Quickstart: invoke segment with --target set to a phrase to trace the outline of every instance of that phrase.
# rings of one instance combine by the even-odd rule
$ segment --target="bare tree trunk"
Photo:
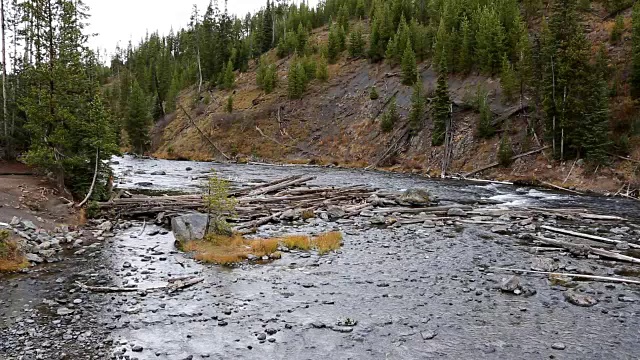
[[[554,157],[556,154],[556,118],[555,109],[554,108],[552,136],[553,138],[553,151]],[[554,107],[555,108],[556,104],[555,93],[555,71],[553,59],[552,57],[551,60],[552,74],[553,86],[552,90],[553,94],[553,97]]]
[[[451,159],[452,147],[452,131],[453,133],[452,124],[452,116],[453,108],[450,104],[450,111],[449,116],[446,121],[445,140],[445,146],[442,167],[441,174],[442,179],[445,177],[449,167]]]

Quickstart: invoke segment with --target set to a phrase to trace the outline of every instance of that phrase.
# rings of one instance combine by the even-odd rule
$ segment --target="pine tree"
[[[611,42],[616,43],[620,41],[622,37],[624,30],[624,18],[622,15],[618,15],[615,20],[614,25],[612,29],[610,37],[611,41]]]
[[[301,99],[303,96],[306,89],[307,80],[306,77],[306,73],[303,64],[298,60],[300,59],[295,59],[291,64],[289,69],[288,82],[288,93],[290,99]]]
[[[433,108],[433,114],[434,128],[432,136],[432,142],[433,146],[439,146],[444,144],[446,134],[446,125],[450,118],[451,114],[451,103],[447,81],[447,71],[445,63],[441,63],[439,67],[439,72]]]
[[[473,35],[469,19],[465,16],[462,22],[461,26],[461,30],[462,42],[460,47],[460,51],[458,59],[458,68],[462,73],[467,73],[471,70],[473,63]]]
[[[231,113],[233,112],[234,106],[234,100],[232,95],[230,95],[229,97],[228,95],[227,102],[225,108],[226,112]]]
[[[476,46],[475,50],[477,60],[482,70],[488,74],[493,74],[499,69],[503,55],[505,52],[505,39],[506,37],[505,30],[495,9],[485,6],[480,11],[478,15],[478,21],[476,37]]]
[[[222,84],[224,89],[229,90],[234,88],[235,86],[235,75],[233,69],[233,63],[231,59],[230,58],[227,64],[224,68],[223,75],[223,79]]]
[[[512,65],[506,55],[503,55],[500,81],[502,89],[503,100],[507,103],[513,100],[518,89],[518,85],[517,81],[516,74]]]
[[[411,131],[413,135],[417,134],[422,128],[425,109],[425,104],[424,89],[423,84],[421,79],[417,79],[419,80],[414,84],[413,89],[411,100],[411,109],[409,115],[409,120],[411,128]]]
[[[365,55],[365,45],[366,47],[365,41],[363,35],[362,26],[357,26],[355,30],[351,33],[350,37],[349,46],[348,51],[349,49],[349,55],[353,58],[357,58],[361,57]]]
[[[632,23],[633,21],[632,36],[632,66],[630,80],[632,91],[632,95],[636,98],[640,98],[640,2],[636,2],[633,8]]]
[[[174,73],[171,82],[167,95],[167,98],[165,106],[165,112],[169,114],[174,113],[177,108],[177,99],[180,89],[180,82],[178,78],[177,79],[177,74]]]
[[[394,129],[395,124],[399,119],[399,115],[397,109],[397,105],[395,97],[391,100],[388,109],[383,116],[381,123],[381,130],[384,132],[389,132]]]
[[[478,95],[478,100],[479,120],[477,133],[479,138],[491,138],[495,134],[495,130],[493,124],[493,115],[489,107],[487,95],[485,94]]]
[[[148,149],[149,143],[149,132],[151,125],[151,118],[149,112],[149,108],[147,99],[144,94],[142,89],[137,81],[134,81],[130,99],[129,111],[125,126],[129,139],[132,150],[135,154],[142,155]]]
[[[378,94],[376,86],[373,86],[370,91],[370,98],[371,100],[375,100],[379,99],[379,94]]]
[[[319,80],[323,82],[326,82],[329,78],[328,70],[328,66],[326,58],[322,55],[317,66],[316,73],[315,77]]]
[[[417,80],[418,74],[417,65],[416,61],[415,54],[412,49],[410,42],[407,42],[406,46],[402,60],[402,83],[408,86],[413,85]]]
[[[514,155],[511,139],[509,137],[508,131],[505,131],[500,142],[498,153],[498,161],[502,167],[508,167],[512,164],[513,160],[512,159]]]
[[[330,64],[335,64],[339,58],[341,52],[340,37],[337,26],[332,25],[329,32],[328,43],[327,47],[328,53],[328,60]]]
[[[261,48],[263,53],[269,51],[273,45],[273,19],[272,8],[269,0],[267,0],[266,8],[263,15],[262,26],[262,41]]]

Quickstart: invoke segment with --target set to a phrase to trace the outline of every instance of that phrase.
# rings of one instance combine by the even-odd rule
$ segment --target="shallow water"
[[[313,234],[333,230],[341,231],[346,237],[341,251],[326,256],[296,252],[285,253],[282,259],[265,265],[245,265],[232,269],[198,264],[175,250],[171,233],[149,236],[152,231],[162,229],[138,223],[104,242],[99,250],[72,258],[53,267],[43,267],[40,272],[4,279],[0,300],[4,301],[4,328],[0,333],[0,340],[8,340],[10,335],[32,342],[31,349],[42,348],[42,336],[48,336],[53,345],[40,352],[44,359],[57,359],[64,350],[75,359],[132,358],[143,359],[324,359],[536,359],[553,357],[565,359],[630,359],[640,357],[639,327],[640,293],[637,287],[588,282],[576,284],[578,289],[599,299],[599,304],[589,308],[576,307],[564,300],[565,287],[553,286],[545,277],[523,276],[521,281],[537,293],[530,297],[502,293],[496,288],[509,274],[491,272],[490,267],[530,268],[537,259],[550,258],[561,270],[613,275],[617,265],[555,253],[540,255],[531,254],[517,234],[504,236],[491,233],[490,226],[441,224],[431,228],[421,224],[392,228],[372,228],[364,217],[332,224],[318,220],[290,225],[268,225],[260,228],[260,236],[276,236],[289,233]],[[199,163],[133,159],[126,157],[116,166],[121,188],[138,189],[135,183],[149,181],[156,190],[196,191],[200,180],[190,179],[212,169],[239,185],[273,180],[295,174],[316,175],[315,185],[343,186],[363,184],[386,190],[401,190],[416,186],[428,188],[443,200],[466,203],[488,199],[501,202],[500,207],[542,206],[556,208],[581,207],[602,214],[615,214],[638,220],[638,208],[628,201],[598,197],[581,197],[537,189],[518,189],[512,186],[433,180],[412,176],[355,170]],[[134,284],[141,289],[164,284],[168,279],[187,275],[203,276],[205,282],[172,295],[162,290],[146,294],[97,294],[78,291],[73,282],[115,286]],[[43,300],[62,296],[68,299],[80,297],[86,301],[76,308],[78,318],[60,319]],[[0,358],[15,359],[28,352],[22,344],[9,348],[0,341]],[[354,328],[335,327],[337,321],[349,318],[358,322]],[[166,170],[166,177],[133,173]],[[77,337],[88,329],[94,334],[83,342]],[[36,314],[34,323],[25,322],[25,314]],[[565,350],[553,349],[554,343],[563,343]],[[63,275],[69,279],[59,284],[54,280]],[[131,352],[134,345],[143,347],[142,352]],[[74,338],[63,340],[70,328]],[[266,341],[260,341],[258,336],[267,332]]]

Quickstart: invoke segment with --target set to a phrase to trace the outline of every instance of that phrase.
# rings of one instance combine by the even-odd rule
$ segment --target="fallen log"
[[[596,255],[612,259],[633,263],[640,264],[640,259],[616,253],[602,249],[596,248],[581,244],[580,245],[559,240],[546,238],[541,236],[531,235],[531,237],[539,241],[549,245],[558,246],[571,251],[577,249],[581,250],[584,249]]]
[[[463,175],[464,178],[466,178],[487,170],[491,169],[500,165],[499,161],[491,164]],[[545,147],[535,150],[530,151],[513,157],[512,156],[511,160],[514,161],[523,157],[541,152],[548,149],[549,147],[550,146],[545,146]]]
[[[303,184],[307,182],[315,179],[315,177],[302,177],[282,183],[252,191],[249,194],[249,196],[254,196],[271,193],[294,185]]]
[[[594,241],[607,243],[612,244],[620,244],[624,242],[622,241],[616,240],[588,234],[581,233],[563,229],[553,227],[545,225],[542,225],[541,228],[552,232],[578,237]],[[640,249],[640,245],[638,245],[631,243],[627,243],[631,248]]]
[[[564,273],[550,272],[530,270],[518,269],[507,268],[493,267],[488,268],[494,270],[514,272],[519,273],[538,274],[552,276],[559,276],[568,277],[576,279],[580,279],[593,280],[607,282],[634,284],[640,285],[640,281],[623,278],[598,276],[582,274],[576,274]]]
[[[574,190],[559,186],[548,182],[543,181],[539,182],[546,187],[552,188],[557,190],[569,192],[578,195],[584,195],[584,193]]]
[[[181,104],[180,107],[186,116],[187,116],[191,123],[196,129],[200,134],[203,137],[227,160],[232,159],[224,153],[202,130],[198,127],[194,120],[191,116],[184,108]]]

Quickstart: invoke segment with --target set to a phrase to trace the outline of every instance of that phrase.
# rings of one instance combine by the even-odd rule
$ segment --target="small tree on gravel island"
[[[236,203],[235,199],[229,197],[229,182],[221,178],[214,172],[205,185],[205,189],[203,197],[204,202],[207,213],[207,221],[206,234],[224,235],[228,236],[232,235],[232,227],[227,223],[226,219],[234,214]]]

